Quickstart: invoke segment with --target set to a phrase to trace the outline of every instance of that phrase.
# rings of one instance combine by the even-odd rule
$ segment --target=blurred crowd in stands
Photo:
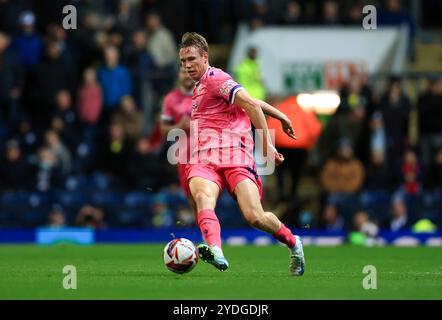
[[[314,24],[339,25],[361,23],[363,1],[353,1],[344,8],[339,1],[193,0],[184,1],[128,0],[102,0],[40,1],[2,0],[0,4],[0,151],[2,155],[0,170],[0,227],[81,225],[96,227],[117,226],[154,226],[191,225],[194,219],[178,186],[175,168],[166,161],[167,144],[159,129],[159,115],[163,96],[174,87],[177,70],[177,45],[181,34],[191,29],[201,33],[213,44],[232,43],[238,22],[247,22],[252,29],[271,24],[284,25]],[[283,214],[292,226],[302,226],[308,223],[330,230],[343,230],[353,227],[352,218],[358,210],[393,230],[408,226],[423,212],[417,202],[428,206],[427,216],[435,223],[440,223],[442,203],[442,101],[437,79],[430,79],[416,106],[419,113],[420,147],[411,146],[407,138],[408,122],[413,106],[398,78],[392,78],[384,93],[377,98],[367,80],[354,78],[341,90],[342,104],[325,128],[317,147],[322,164],[312,171],[323,191],[319,216],[303,215],[302,206],[295,195]],[[412,23],[410,16],[397,0],[387,0],[378,22],[388,24]],[[219,216],[228,225],[242,225],[238,209],[230,197],[222,195],[218,209]],[[78,30],[66,30],[61,26],[63,5],[74,4],[78,11]],[[366,213],[364,208],[374,208],[375,212]],[[288,202],[282,197],[278,202]]]

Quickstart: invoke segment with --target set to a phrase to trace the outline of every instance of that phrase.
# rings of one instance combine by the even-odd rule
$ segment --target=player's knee
[[[209,206],[215,202],[215,201],[214,197],[205,191],[203,190],[200,190],[196,191],[193,197],[195,202],[196,202],[197,206]]]

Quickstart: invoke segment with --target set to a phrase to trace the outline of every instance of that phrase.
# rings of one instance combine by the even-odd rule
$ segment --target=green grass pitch
[[[167,270],[163,265],[162,254],[163,245],[108,245],[80,246],[60,244],[53,246],[0,246],[0,299],[181,299],[185,300],[194,299],[352,299],[442,299],[442,250],[438,248],[419,247],[411,248],[383,247],[369,248],[346,245],[338,247],[319,247],[309,246],[305,248],[306,262],[306,274],[302,277],[291,277],[288,270],[288,250],[280,246],[226,246],[224,251],[231,267],[225,272],[220,272],[210,265],[200,261],[194,270],[184,275],[177,275]],[[62,271],[65,265],[75,265],[77,272],[77,290],[64,290],[62,284],[64,275]],[[377,290],[365,290],[361,284],[366,275],[362,271],[365,265],[374,265],[377,271]]]

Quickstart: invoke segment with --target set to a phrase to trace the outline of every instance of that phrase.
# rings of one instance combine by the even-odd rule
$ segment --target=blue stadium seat
[[[27,201],[28,197],[27,198],[27,193],[23,192],[6,192],[2,194],[1,195],[1,204],[7,206],[9,205],[20,204]]]
[[[47,206],[45,207],[38,209],[40,210],[35,210],[23,209],[23,211],[19,214],[20,216],[20,225],[26,227],[32,227],[43,226],[47,224],[48,222],[48,214],[50,210],[51,209]]]
[[[65,206],[77,206],[84,205],[90,202],[90,197],[85,193],[77,191],[62,191],[57,193],[56,193],[54,198],[55,202],[60,204],[64,207]]]
[[[137,192],[131,192],[125,195],[124,204],[129,207],[149,207],[152,203],[153,199],[152,195],[146,192],[141,192],[135,191]]]
[[[149,217],[148,213],[146,210],[138,209],[134,209],[128,208],[121,210],[117,215],[116,213],[115,222],[116,224],[121,227],[142,227],[146,225]]]
[[[37,208],[46,205],[48,205],[50,201],[50,195],[49,195],[45,193],[37,192],[31,192],[27,194],[27,203],[33,208]]]
[[[94,193],[91,195],[91,199],[90,199],[92,204],[100,206],[124,205],[124,198],[121,194],[114,192],[106,192],[101,191]]]
[[[66,178],[65,189],[71,191],[80,191],[91,190],[93,185],[93,184],[87,176],[81,175],[72,175]]]
[[[387,217],[389,213],[391,205],[391,196],[389,192],[385,190],[365,190],[360,193],[359,200],[361,207],[365,210],[374,218],[379,218],[383,219]]]

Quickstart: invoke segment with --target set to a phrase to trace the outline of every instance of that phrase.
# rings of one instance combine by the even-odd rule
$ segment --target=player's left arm
[[[245,110],[256,129],[261,129],[263,132],[263,151],[265,156],[267,156],[267,150],[273,150],[275,157],[275,163],[278,165],[284,161],[284,157],[279,153],[277,151],[271,140],[265,116],[261,107],[257,100],[251,97],[249,93],[245,89],[241,88],[241,89],[237,91],[233,99],[234,104],[239,107]]]
[[[297,138],[294,131],[291,120],[287,117],[287,115],[283,113],[276,108],[269,104],[261,100],[257,99],[255,99],[260,106],[264,113],[265,114],[270,116],[280,121],[284,132],[290,137],[296,140]]]

